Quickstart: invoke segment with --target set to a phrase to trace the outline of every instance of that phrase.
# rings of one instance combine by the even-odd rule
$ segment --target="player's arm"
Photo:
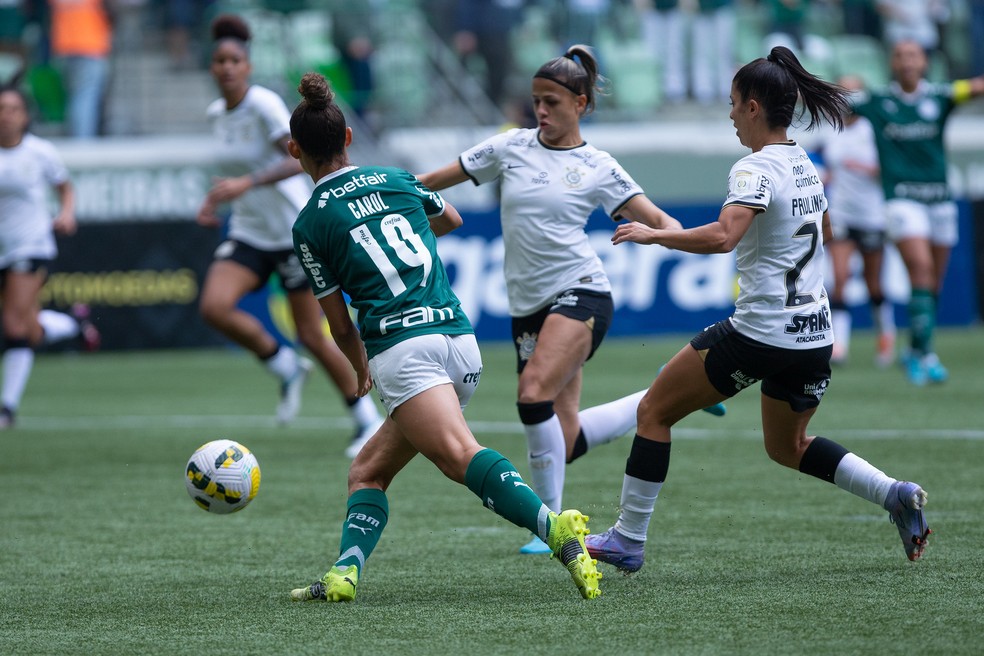
[[[726,253],[732,251],[745,233],[760,210],[755,208],[734,204],[723,208],[716,222],[689,229],[654,229],[637,222],[618,225],[612,239],[614,245],[629,241],[642,244],[657,244],[671,249],[700,254]]]
[[[435,235],[439,237],[447,234],[463,225],[463,220],[458,211],[451,204],[445,201],[444,212],[439,215],[429,217],[430,226]]]
[[[358,396],[363,396],[371,390],[372,382],[369,371],[367,354],[358,330],[351,318],[348,308],[340,288],[336,291],[320,298],[319,302],[329,324],[332,336],[335,342],[351,364],[357,375],[358,383]]]
[[[207,197],[206,202],[211,201],[213,206],[224,202],[228,202],[242,195],[252,188],[257,186],[273,184],[303,172],[300,161],[291,156],[288,149],[289,136],[285,136],[276,142],[277,148],[283,152],[284,157],[268,167],[237,177],[216,179]]]
[[[54,186],[56,194],[58,198],[59,209],[58,213],[53,222],[52,227],[58,233],[64,235],[71,235],[75,233],[77,228],[75,213],[75,194],[73,185],[68,179]]]
[[[833,238],[832,229],[828,211],[824,211],[822,218],[822,233],[823,243],[825,244]]]
[[[651,228],[668,229],[682,229],[682,224],[652,202],[645,194],[637,194],[620,207],[613,217],[617,220],[622,218],[641,223]]]
[[[424,174],[416,175],[417,179],[425,186],[434,191],[439,191],[464,182],[469,179],[460,162],[458,160],[446,166]]]
[[[953,81],[953,91],[954,101],[958,104],[979,96],[984,94],[984,75],[969,79]]]

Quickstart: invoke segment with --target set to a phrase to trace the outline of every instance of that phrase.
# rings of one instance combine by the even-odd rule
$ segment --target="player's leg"
[[[626,465],[620,501],[620,513],[615,525],[607,531],[587,538],[586,544],[592,557],[615,566],[625,572],[634,572],[642,567],[649,523],[655,507],[656,500],[668,473],[671,441],[671,426],[690,413],[715,404],[727,398],[712,385],[706,373],[702,353],[689,343],[667,363],[639,404],[637,430]]]
[[[33,367],[34,351],[32,344],[36,340],[39,329],[36,319],[38,296],[44,277],[43,269],[37,270],[30,262],[7,270],[3,278],[2,324],[4,341],[4,350],[2,360],[2,384],[0,388],[0,430],[13,427],[21,400]]]
[[[257,318],[239,308],[238,303],[247,294],[259,288],[271,275],[274,265],[272,255],[235,242],[226,241],[217,250],[216,258],[207,272],[199,303],[200,314],[207,323],[233,341],[256,355],[267,370],[280,381],[280,397],[277,410],[278,423],[287,423],[294,417],[299,406],[300,388],[312,366],[310,361],[299,356],[293,348],[278,343]]]
[[[585,322],[555,313],[545,318],[536,338],[536,344],[519,377],[517,407],[527,440],[531,482],[533,488],[551,510],[559,511],[561,507],[565,470],[568,450],[565,428],[557,411],[561,411],[568,423],[568,430],[572,430],[575,423],[580,394],[580,370],[591,351],[592,339],[591,327]]]
[[[360,451],[350,467],[348,479],[349,498],[341,528],[341,536],[338,557],[322,578],[309,586],[292,590],[291,598],[298,601],[353,601],[359,580],[365,573],[366,561],[374,550],[388,521],[389,507],[385,492],[394,478],[418,452],[408,441],[394,421],[388,419],[379,427],[370,443]]]
[[[801,412],[794,412],[787,401],[775,399],[762,394],[762,418],[766,449],[770,457],[778,463],[836,485],[845,490],[880,506],[888,511],[900,534],[907,557],[913,561],[922,556],[930,533],[922,509],[926,501],[926,493],[918,484],[894,479],[837,443],[822,436],[807,436],[807,425],[816,408]]]
[[[846,363],[848,356],[852,325],[851,315],[844,298],[844,292],[846,284],[850,277],[850,261],[855,249],[854,243],[849,238],[831,240],[825,247],[830,255],[831,264],[834,282],[830,292],[830,304],[835,340],[834,349],[831,361],[836,364]]]
[[[886,213],[889,233],[894,241],[908,273],[911,291],[908,309],[910,332],[910,351],[904,363],[909,381],[916,385],[924,385],[929,381],[925,359],[932,351],[932,339],[935,327],[938,283],[930,238],[932,233],[929,206],[922,203],[897,199],[886,202]]]
[[[525,482],[513,464],[498,452],[480,446],[470,432],[458,405],[458,398],[450,385],[441,385],[427,390],[409,400],[393,411],[393,417],[410,442],[449,478],[465,485],[480,498],[485,506],[515,525],[527,529],[541,538],[569,572],[581,595],[588,599],[598,596],[598,580],[600,576],[584,545],[587,517],[575,510],[553,513]]]
[[[298,341],[321,365],[346,402],[356,427],[353,437],[346,450],[346,455],[353,458],[384,421],[371,397],[367,395],[360,398],[357,394],[357,381],[348,361],[334,342],[326,336],[323,325],[323,316],[320,306],[308,287],[290,290],[286,294],[296,328]]]
[[[884,244],[881,237],[878,243],[862,249],[863,274],[868,292],[874,326],[877,333],[877,346],[876,365],[883,367],[888,366],[894,361],[895,341],[897,331],[894,314],[894,307],[891,301],[885,298],[881,280],[884,258]],[[838,338],[835,325],[835,337]]]
[[[897,525],[908,558],[913,561],[921,556],[930,532],[921,511],[927,497],[922,488],[913,483],[897,481],[828,438],[808,436],[807,427],[829,383],[829,349],[787,352],[788,366],[771,376],[763,378],[761,403],[763,436],[767,453],[775,462],[834,484],[845,490],[879,505],[889,511],[891,521]]]

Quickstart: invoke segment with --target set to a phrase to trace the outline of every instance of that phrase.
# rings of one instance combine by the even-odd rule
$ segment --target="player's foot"
[[[552,549],[536,535],[533,535],[528,543],[519,548],[519,554],[548,554],[552,553]]]
[[[359,454],[365,445],[381,426],[384,420],[380,419],[379,421],[356,432],[345,451],[346,457],[353,459]]]
[[[704,408],[702,410],[714,416],[721,417],[726,414],[726,406],[722,403],[718,403]]]
[[[301,405],[303,388],[314,365],[311,361],[303,357],[298,359],[298,366],[293,376],[281,384],[280,401],[277,407],[276,416],[278,424],[282,426],[289,424],[296,418],[300,410]]]
[[[891,366],[895,360],[895,335],[891,333],[881,333],[878,339],[877,352],[875,360],[877,367],[884,368]]]
[[[573,581],[583,598],[590,599],[598,597],[601,593],[597,582],[603,577],[596,567],[596,561],[590,557],[585,545],[584,538],[589,532],[586,523],[589,518],[576,510],[567,510],[559,514],[550,512],[550,528],[547,542],[553,554],[569,572]]]
[[[292,601],[328,601],[332,602],[353,601],[355,597],[359,574],[357,565],[351,565],[343,569],[334,566],[325,574],[323,578],[307,587],[292,590],[290,594]]]
[[[931,532],[927,524],[922,510],[927,500],[927,493],[918,485],[912,482],[896,481],[890,488],[884,504],[885,509],[889,512],[891,521],[898,529],[907,556],[910,561],[915,561],[921,557],[927,544],[927,539]]]
[[[925,370],[927,379],[931,383],[938,384],[946,382],[949,376],[948,371],[945,366],[944,367],[935,353],[929,353],[923,357],[922,364]]]
[[[589,553],[595,559],[612,565],[624,573],[628,574],[636,572],[643,567],[645,542],[632,539],[619,533],[613,527],[604,533],[586,536],[585,542]]]
[[[0,408],[0,430],[5,430],[13,428],[15,424],[15,415],[14,411],[7,407]]]
[[[71,308],[71,316],[79,323],[79,334],[84,350],[89,351],[95,351],[99,349],[101,344],[101,334],[91,320],[91,311],[88,305],[81,303],[76,303]]]
[[[905,360],[904,365],[907,378],[912,384],[920,387],[926,385],[928,378],[928,373],[923,362],[923,358],[915,355],[911,355]]]

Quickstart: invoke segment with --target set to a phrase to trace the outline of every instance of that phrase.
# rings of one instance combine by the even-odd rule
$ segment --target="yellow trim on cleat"
[[[598,582],[603,576],[597,569],[597,561],[591,558],[585,545],[584,538],[589,532],[587,525],[588,517],[575,510],[568,510],[558,514],[550,512],[550,528],[547,542],[553,553],[568,570],[573,581],[583,598],[590,599],[598,597],[601,593]]]
[[[292,590],[290,594],[293,601],[327,601],[332,602],[353,601],[356,595],[356,589],[358,582],[359,573],[357,565],[351,565],[344,569],[333,566],[322,579],[307,587]]]

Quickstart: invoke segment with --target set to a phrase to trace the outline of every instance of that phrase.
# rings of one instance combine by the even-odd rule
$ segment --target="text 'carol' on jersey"
[[[828,207],[824,189],[814,165],[800,146],[790,143],[770,145],[740,160],[733,166],[729,180],[729,194],[725,204],[749,207],[758,211],[751,225],[736,247],[736,262],[739,278],[739,292],[732,322],[740,333],[763,343],[784,348],[805,349],[822,347],[833,343],[829,305],[823,282],[822,216]]]
[[[444,213],[445,204],[441,196],[425,187],[410,173],[396,168],[352,166],[339,170],[319,181],[311,200],[301,212],[293,228],[295,249],[311,282],[315,297],[320,298],[341,290],[348,295],[370,358],[400,341],[423,334],[471,334],[472,328],[451,288],[445,269],[437,253],[436,237],[430,227],[429,218]]]

